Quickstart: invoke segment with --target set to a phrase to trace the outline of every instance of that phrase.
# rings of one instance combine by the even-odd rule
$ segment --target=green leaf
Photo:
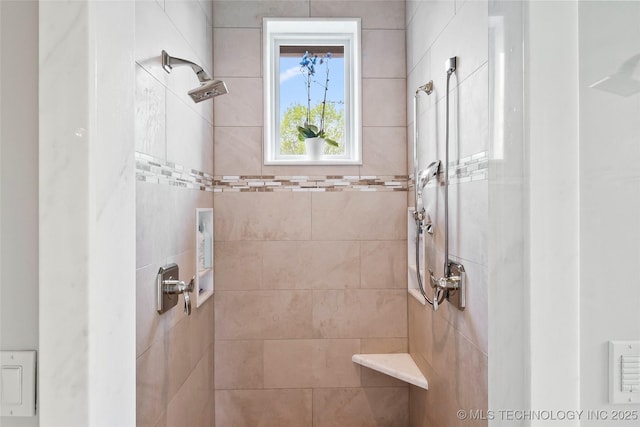
[[[316,126],[312,125],[308,125],[307,128],[313,132],[315,133],[313,134],[318,134],[318,128]]]
[[[302,136],[304,140],[304,138],[311,138],[316,136],[315,132],[307,128],[298,126],[297,128],[299,133],[299,136]]]
[[[339,144],[335,141],[329,138],[325,138],[325,142],[330,145],[335,147],[339,147]]]

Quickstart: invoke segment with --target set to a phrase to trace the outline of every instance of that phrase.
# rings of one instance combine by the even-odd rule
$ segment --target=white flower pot
[[[318,137],[313,138],[306,138],[305,141],[306,153],[310,161],[311,160],[319,160],[323,156],[325,147],[325,139]]]

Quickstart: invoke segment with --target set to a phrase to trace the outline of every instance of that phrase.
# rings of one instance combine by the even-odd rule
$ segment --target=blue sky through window
[[[286,110],[293,105],[298,104],[302,105],[306,108],[307,102],[306,80],[300,69],[300,63],[302,55],[298,57],[280,56],[280,104],[279,109],[281,121]],[[330,71],[329,80],[329,89],[327,95],[327,103],[333,103],[338,111],[344,111],[344,58],[334,56],[329,62]],[[326,74],[325,64],[320,65],[316,65],[316,72],[312,80],[311,93],[311,106],[321,103],[324,95],[324,85]]]

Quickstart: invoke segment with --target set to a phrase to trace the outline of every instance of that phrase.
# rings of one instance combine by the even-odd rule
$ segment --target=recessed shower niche
[[[213,208],[197,208],[196,211],[196,270],[196,287],[195,294],[197,308],[205,301],[214,294],[214,266],[213,262],[214,258],[213,213]]]

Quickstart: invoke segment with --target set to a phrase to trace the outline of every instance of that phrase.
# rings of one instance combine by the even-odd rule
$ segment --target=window
[[[356,19],[306,19],[264,18],[264,96],[265,116],[264,139],[265,164],[361,164],[360,20]],[[320,135],[326,142],[319,158],[314,158],[306,152],[304,137]]]

